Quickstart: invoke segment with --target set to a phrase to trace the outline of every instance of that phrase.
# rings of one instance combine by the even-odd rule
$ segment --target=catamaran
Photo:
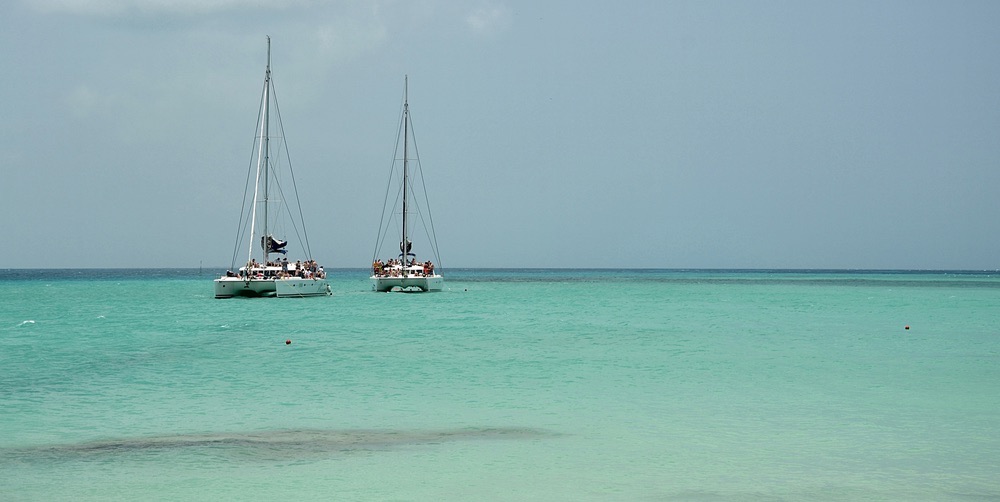
[[[419,172],[421,187],[425,187],[411,122],[408,104],[408,78],[405,78],[402,114],[383,210],[378,237],[373,258],[371,281],[372,290],[382,292],[398,290],[405,291],[441,291],[445,280],[432,260],[418,261],[414,253],[411,238],[412,217],[417,215],[424,224],[424,228],[434,260],[439,264],[440,258],[425,188],[422,203],[416,198],[410,164],[415,163]],[[384,261],[377,259],[389,229],[393,228],[392,221],[397,214],[401,219],[399,241],[399,254]],[[388,211],[390,189],[398,182],[394,182],[400,139],[402,140],[402,177],[392,209]],[[408,150],[411,139],[416,156],[411,158]],[[396,214],[396,209],[401,199],[401,212]]]
[[[284,143],[284,133],[271,76],[271,60],[270,37],[267,37],[267,64],[255,138],[255,147],[252,155],[244,193],[244,203],[230,267],[226,274],[214,280],[215,298],[227,298],[239,296],[258,297],[300,297],[328,295],[332,294],[324,269],[312,258],[289,156]],[[291,262],[287,258],[289,239],[283,236],[290,231],[297,238],[305,258]],[[272,120],[277,127],[276,134],[271,132]],[[243,256],[245,260],[237,269],[237,264]],[[287,204],[288,199],[294,201],[294,206]],[[245,255],[239,252],[245,244]],[[288,183],[283,182],[287,170]]]

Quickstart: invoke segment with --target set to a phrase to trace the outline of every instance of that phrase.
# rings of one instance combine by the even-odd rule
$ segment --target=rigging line
[[[294,218],[289,218],[296,233],[296,237],[305,244],[306,258],[312,260],[311,248],[309,242],[297,186],[290,156],[290,152],[285,135],[276,93],[273,81],[271,83],[271,91],[278,123],[278,127],[280,135],[279,148],[283,147],[284,153],[288,164],[288,168],[292,183],[293,190],[299,214],[299,220],[302,226],[302,235],[300,236]],[[284,196],[279,183],[279,191],[282,195],[282,205],[287,207]],[[278,157],[280,161],[280,151]]]
[[[275,222],[282,227],[282,231],[284,231],[282,223],[286,219],[291,223],[294,232],[299,242],[305,242],[299,232],[299,228],[293,216],[290,211],[284,195],[282,185],[280,179],[274,177],[272,181],[280,195],[277,199],[278,203],[277,214]],[[277,169],[277,164],[272,164],[272,173]],[[283,214],[287,215],[287,218],[281,218],[282,213]],[[306,257],[311,260],[311,255]],[[275,197],[270,199],[274,201]],[[302,225],[304,230],[304,222]]]
[[[261,103],[255,123],[255,131],[253,140],[251,146],[251,153],[248,167],[242,204],[241,203],[240,221],[237,230],[236,241],[231,259],[231,265],[230,269],[235,268],[237,256],[239,252],[240,242],[246,231],[246,226],[249,225],[249,217],[252,207],[246,204],[247,197],[249,190],[251,175],[253,171],[254,159],[258,138],[261,133],[260,128],[261,117],[263,110],[264,89],[262,89],[260,101]],[[264,83],[266,88],[267,82]],[[254,200],[253,204],[257,203]]]
[[[378,253],[382,251],[381,247],[385,246],[384,242],[388,235],[389,230],[393,227],[392,223],[394,219],[393,216],[400,202],[400,190],[397,190],[393,205],[386,214],[386,210],[389,208],[388,203],[388,193],[392,186],[391,180],[387,184],[385,201],[383,205],[383,217],[380,223],[380,227],[376,242],[376,255],[373,259],[373,262],[377,259]],[[394,159],[392,171],[394,169],[395,161]]]
[[[401,190],[398,190],[396,196],[394,200],[394,204],[390,212],[389,220],[392,221],[392,216],[395,212],[400,203],[400,198]],[[392,225],[387,224],[382,231],[381,238],[379,244],[380,249],[384,245],[384,239],[388,237],[388,232],[392,226]],[[400,184],[400,188],[402,188],[402,184]],[[399,236],[400,240],[401,240],[401,235]]]
[[[280,158],[272,157],[269,171],[272,175],[272,183],[277,191],[278,196],[269,197],[271,202],[277,206],[273,212],[275,225],[272,235],[277,235],[280,233],[283,237],[287,231],[284,224],[286,220],[292,224],[297,240],[302,243],[302,238],[299,234],[297,224],[289,209],[287,202],[287,197],[285,196],[281,180],[278,174],[280,163]]]
[[[403,116],[401,112],[400,121],[397,127],[396,139],[393,151],[388,180],[386,184],[386,189],[384,197],[382,212],[380,218],[379,235],[377,236],[375,249],[372,262],[376,260],[383,244],[388,231],[389,222],[386,218],[386,209],[388,206],[388,196],[391,187],[394,174],[399,146],[400,134],[403,126],[402,124]],[[396,204],[398,204],[398,195],[393,207],[392,211],[395,211]],[[383,225],[385,225],[385,229],[383,234]],[[391,211],[389,220],[391,220]]]
[[[416,162],[418,171],[420,175],[420,179],[424,194],[424,199],[430,223],[430,235],[427,237],[433,242],[432,251],[440,267],[441,261],[436,236],[436,232],[434,227],[433,218],[426,187],[426,183],[420,160],[420,156],[415,133],[414,131],[413,138],[413,143]],[[411,112],[410,123],[410,129],[412,133],[414,129],[412,122],[412,114]],[[422,223],[423,221],[423,215],[421,214]],[[425,234],[426,232],[426,223],[425,225]]]
[[[427,219],[425,221],[423,208],[426,207],[429,213],[429,204],[425,184],[423,184],[423,175],[419,157],[419,153],[416,148],[416,141],[414,136],[410,136],[414,146],[414,156],[409,159],[417,166],[416,171],[409,181],[409,186],[405,187],[412,196],[410,200],[413,206],[411,213],[415,213],[419,216],[427,238],[429,242],[434,242],[428,231]],[[412,178],[418,176],[421,178],[423,189],[424,187],[422,203],[420,198],[415,197],[416,192],[413,188],[414,182]],[[413,131],[412,121],[410,124],[410,131]]]
[[[424,203],[427,208],[428,218],[431,218],[431,224],[428,226],[428,221],[424,217],[424,213],[421,209],[419,199],[414,199],[414,203],[417,207],[417,213],[419,216],[427,238],[431,248],[431,254],[440,265],[440,257],[437,248],[436,237],[432,236],[433,232],[433,223],[430,214],[429,202],[425,192]]]

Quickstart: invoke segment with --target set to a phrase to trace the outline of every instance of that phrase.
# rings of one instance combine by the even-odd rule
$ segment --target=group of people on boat
[[[404,268],[407,275],[424,276],[434,276],[434,265],[430,260],[423,262],[418,262],[414,259],[410,259],[404,267],[402,259],[390,259],[385,262],[377,259],[373,264],[373,275],[377,277],[400,277],[404,275]],[[414,267],[419,267],[419,270],[408,270]]]
[[[245,266],[240,268],[238,272],[227,271],[227,276],[248,279],[281,279],[295,277],[311,279],[326,279],[325,269],[314,260],[298,261],[291,263],[285,258],[280,261],[267,261],[265,265],[258,263],[254,258]]]

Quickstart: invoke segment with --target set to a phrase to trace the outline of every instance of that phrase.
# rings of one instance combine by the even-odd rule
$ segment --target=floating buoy
[[[290,339],[286,339],[285,343],[286,345],[290,345],[292,343]],[[907,328],[908,330],[908,327]]]
[[[910,326],[909,325],[905,325],[904,328],[905,330],[909,330],[910,328]]]

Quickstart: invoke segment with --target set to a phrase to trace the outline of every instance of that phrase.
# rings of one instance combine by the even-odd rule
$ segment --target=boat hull
[[[275,281],[276,293],[277,297],[298,297],[321,296],[333,295],[327,279],[286,278]]]
[[[328,281],[324,279],[287,278],[283,279],[245,279],[237,277],[222,277],[214,281],[215,298],[250,297],[296,297],[323,296],[332,294]]]
[[[380,276],[371,276],[372,291],[384,292],[394,290],[413,291],[442,291],[444,282],[443,276],[439,275],[431,276],[384,277]]]
[[[276,296],[274,280],[250,279],[249,280],[237,277],[224,277],[215,279],[214,283],[215,297],[220,298],[243,297],[263,297]]]

